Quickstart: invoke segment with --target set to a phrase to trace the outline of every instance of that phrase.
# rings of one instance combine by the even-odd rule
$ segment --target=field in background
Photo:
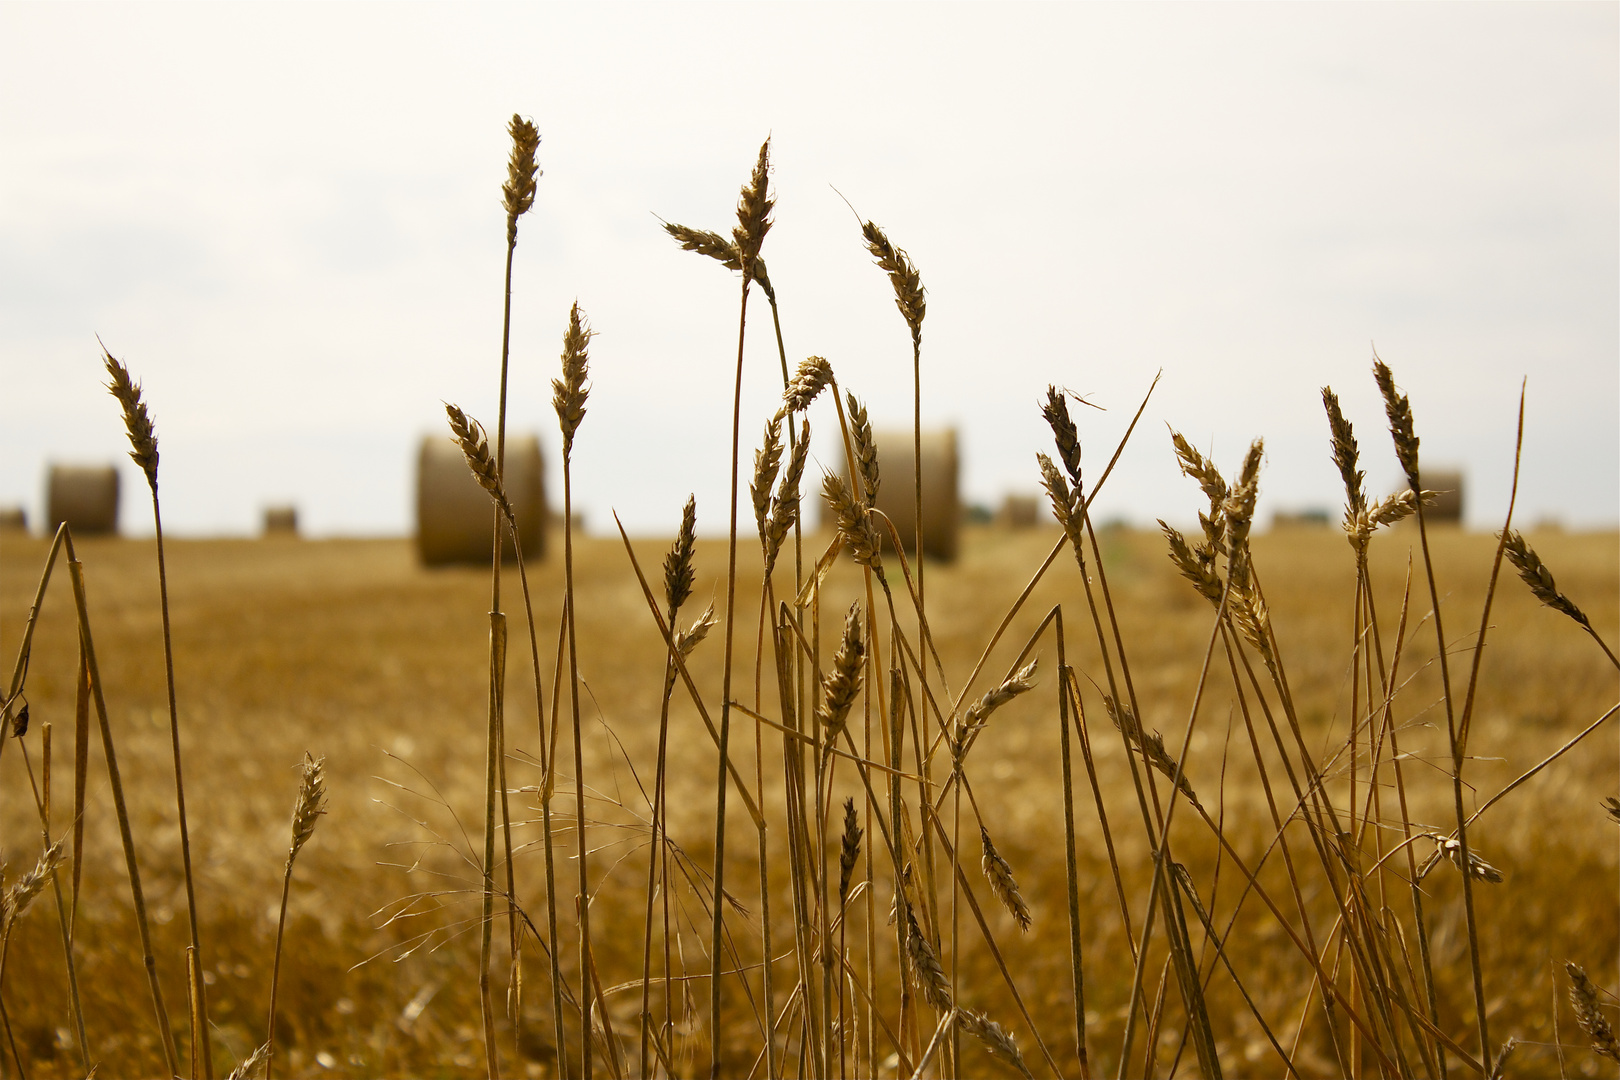
[[[282,979],[278,1058],[284,1075],[446,1074],[483,1066],[476,973],[487,663],[488,568],[421,570],[407,541],[170,541],[176,672],[212,1017],[224,1069],[263,1040],[270,952],[298,760],[306,749],[326,756],[332,809],[298,863]],[[1597,1066],[1564,1001],[1562,962],[1573,959],[1612,988],[1620,949],[1620,834],[1599,805],[1620,786],[1620,724],[1613,722],[1470,829],[1470,841],[1507,879],[1475,889],[1493,1034],[1524,1039],[1509,1075],[1596,1075]],[[665,651],[618,540],[576,540],[577,615],[595,829],[593,935],[614,1026],[634,1038],[639,979],[647,810]],[[184,899],[173,805],[153,546],[145,541],[79,540],[100,662],[157,935],[159,965],[176,1025],[184,1025]],[[1052,1051],[1069,1067],[1066,916],[1053,664],[1043,650],[1040,688],[997,712],[970,765],[981,810],[1034,911],[1028,935],[994,905],[985,913]],[[1604,712],[1618,696],[1614,669],[1570,621],[1540,605],[1506,567],[1493,614],[1468,771],[1470,810]],[[1255,558],[1313,752],[1344,740],[1354,562],[1335,528],[1280,530],[1254,539]],[[106,1076],[153,1074],[160,1068],[98,740],[91,752],[88,851],[77,939],[90,1042]],[[1179,747],[1212,611],[1172,567],[1159,534],[1119,530],[1099,535],[1146,722]],[[969,528],[958,563],[928,569],[930,622],[948,675],[957,689],[1009,603],[1044,559],[1058,532]],[[54,908],[40,902],[25,915],[11,944],[5,1002],[12,1038],[32,1077],[76,1075]],[[1076,796],[1090,1037],[1094,1064],[1113,1073],[1132,969],[1090,792]],[[1189,780],[1247,859],[1271,834],[1226,680],[1212,680],[1188,757]],[[70,816],[75,639],[65,570],[59,567],[32,652],[29,751],[39,770],[39,725],[54,725],[55,821]],[[702,867],[711,857],[715,748],[682,694],[673,716],[670,835]],[[1531,542],[1607,642],[1620,624],[1620,535],[1537,532]],[[1473,1005],[1459,876],[1447,865],[1426,880],[1441,1013],[1452,1036],[1467,1046]],[[1279,1030],[1292,1034],[1309,980],[1275,924],[1254,904],[1253,934],[1237,939],[1250,992]],[[1095,696],[1085,699],[1101,781],[1138,920],[1151,873],[1122,751]],[[1496,540],[1436,529],[1431,537],[1450,638],[1471,643]],[[1417,763],[1446,756],[1428,604],[1414,597],[1402,748]],[[508,714],[509,787],[536,782],[533,696],[520,606],[513,595]],[[7,534],[0,542],[0,651],[12,657],[48,544]],[[1073,559],[1064,551],[991,659],[986,676],[998,679],[1047,610],[1060,601],[1073,618],[1085,610]],[[0,763],[0,837],[14,873],[37,852],[39,831],[16,747]],[[544,958],[532,946],[526,956],[524,1058],[531,1075],[555,1074]],[[1010,1025],[1037,1073],[1042,1067],[974,933],[962,954],[964,999]],[[1223,1059],[1276,1062],[1241,1004],[1218,976],[1209,994]],[[688,1071],[706,1068],[706,917],[693,908],[682,938],[693,985]],[[746,823],[734,828],[733,931],[758,953],[756,847]],[[1374,538],[1372,574],[1390,635],[1416,529]],[[555,646],[562,591],[561,558],[530,565],[543,654]],[[739,619],[737,700],[775,699],[770,677],[755,691],[755,609]],[[699,543],[694,611],[724,597],[725,543]],[[1447,832],[1450,786],[1423,775],[1411,817]],[[692,670],[712,706],[719,699],[719,635],[697,649]],[[518,897],[543,923],[538,851],[519,853]],[[842,561],[829,577],[829,612],[855,597],[857,570]],[[1069,664],[1103,682],[1085,634],[1071,630]],[[752,776],[754,725],[736,716],[733,757]],[[765,739],[766,794],[781,798],[780,739]],[[741,561],[738,603],[758,603],[757,559]],[[881,948],[892,883],[880,866],[875,894]],[[557,818],[559,875],[570,876],[571,822]],[[668,541],[637,542],[643,569],[655,573]],[[1325,1075],[1337,1069],[1305,1040],[1299,1063]],[[1160,1075],[1177,1052],[1179,1027],[1161,1032]],[[791,948],[791,915],[772,910],[779,941]],[[748,1018],[739,987],[727,1009],[739,1026]],[[1238,876],[1226,869],[1218,887],[1227,908]],[[384,925],[411,896],[420,915]],[[528,793],[513,801],[518,819],[535,818]],[[1177,819],[1177,834],[1203,829],[1190,813]],[[1203,888],[1219,868],[1190,862]],[[534,844],[539,826],[525,823],[515,839]],[[964,1064],[994,1069],[973,1047]],[[821,627],[829,654],[839,627]],[[698,507],[711,526],[722,509]],[[844,776],[838,798],[860,788]]]

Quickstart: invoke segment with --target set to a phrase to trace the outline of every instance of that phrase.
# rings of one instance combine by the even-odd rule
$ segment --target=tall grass
[[[479,1046],[488,1076],[510,1063],[549,1075],[871,1076],[1022,1075],[1499,1075],[1531,1033],[1523,1016],[1492,1010],[1514,975],[1501,933],[1534,872],[1502,873],[1496,808],[1587,747],[1620,708],[1611,707],[1498,788],[1481,781],[1487,680],[1502,656],[1500,570],[1508,562],[1537,602],[1576,625],[1568,640],[1620,669],[1605,632],[1512,523],[1518,471],[1484,584],[1461,589],[1426,503],[1414,407],[1381,359],[1372,370],[1405,488],[1381,500],[1367,494],[1358,434],[1332,388],[1322,390],[1330,455],[1344,483],[1343,595],[1308,595],[1306,606],[1343,608],[1332,638],[1300,630],[1298,597],[1273,584],[1298,577],[1255,532],[1265,450],[1258,438],[1228,472],[1175,431],[1167,448],[1205,503],[1192,533],[1159,523],[1180,591],[1146,591],[1090,508],[1133,441],[1152,386],[1101,468],[1064,392],[1047,386],[1030,410],[1052,445],[1031,464],[1060,532],[1045,555],[1027,544],[1028,584],[963,616],[958,571],[921,565],[922,278],[910,255],[869,220],[856,237],[884,274],[910,338],[917,536],[904,538],[875,506],[884,472],[858,386],[840,384],[837,358],[810,357],[792,370],[762,246],[775,212],[768,141],[743,186],[732,235],[666,224],[676,242],[739,275],[725,570],[700,570],[695,501],[687,500],[657,588],[627,534],[610,576],[573,525],[573,453],[588,399],[591,331],[577,303],[570,310],[553,398],[563,440],[563,567],[542,577],[519,561],[536,711],[536,756],[507,747],[502,533],[522,551],[502,474],[516,222],[534,203],[538,132],[516,117],[504,199],[508,255],[496,438],[457,406],[446,406],[452,433],[494,508],[482,832],[448,833],[406,866],[450,882],[407,899],[382,925],[427,927],[392,941],[401,963],[439,972],[381,1027],[409,1035],[437,994],[480,1015],[445,1040]],[[77,921],[92,702],[108,773],[164,1066],[178,1071],[90,619],[84,571],[65,526],[49,548],[4,705],[6,741],[24,738],[33,634],[59,552],[68,553],[78,654],[71,889],[60,892],[69,854],[51,827],[49,750],[35,800],[43,853],[0,896],[0,1033],[19,1072],[25,1057],[11,1033],[10,955],[36,955],[30,900],[52,885],[82,1067],[103,1019],[79,998]],[[765,418],[747,487],[760,561],[739,544],[748,299],[757,284],[770,303],[784,398]],[[193,1076],[212,1076],[205,966],[181,776],[167,577],[158,541],[167,698],[189,932]],[[307,756],[282,875],[263,1049],[236,1054],[238,1074],[276,1061],[281,974],[310,961],[282,955],[296,859],[325,809],[327,773]],[[1576,956],[1560,975],[1590,1051],[1614,1056],[1612,1001]],[[846,469],[818,479],[830,528],[810,530],[803,519],[812,411],[836,426]],[[138,387],[108,354],[106,363],[157,512],[156,443]],[[657,649],[610,658],[615,642],[581,630],[626,601],[608,579],[636,582],[629,595]],[[609,709],[588,723],[593,671],[604,699],[646,682],[637,711]],[[455,813],[436,761],[405,794]],[[701,574],[714,574],[725,596],[692,622],[681,617]],[[1380,578],[1403,541],[1422,556],[1401,585]],[[545,954],[550,996],[522,992],[536,949]],[[542,642],[535,597],[558,601],[557,637]],[[558,845],[573,862],[573,908],[557,897]],[[738,866],[757,875],[757,910],[740,899]],[[286,1068],[340,1067],[296,1050]],[[1598,805],[1570,831],[1610,827]],[[462,922],[444,913],[461,898],[478,910]],[[1001,767],[1017,745],[1032,775]],[[537,873],[547,912],[528,909]],[[322,891],[323,863],[298,876]],[[573,776],[560,770],[566,725]],[[495,1007],[503,958],[507,1008]]]

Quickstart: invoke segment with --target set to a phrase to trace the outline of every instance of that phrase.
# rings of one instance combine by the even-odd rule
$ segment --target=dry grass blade
[[[1606,1017],[1602,1014],[1597,990],[1582,967],[1572,962],[1566,962],[1566,971],[1570,980],[1569,997],[1581,1029],[1586,1033],[1595,1052],[1620,1063],[1620,1040]]]
[[[588,375],[588,344],[594,332],[590,330],[576,301],[571,307],[569,325],[564,338],[564,347],[561,355],[562,379],[553,380],[553,404],[558,417],[563,438],[565,459],[570,456],[574,436],[585,414],[585,404],[589,396]]]
[[[864,831],[860,826],[854,800],[852,796],[844,801],[844,824],[841,841],[840,861],[839,902],[841,909],[847,899],[854,872],[859,856]]]
[[[915,349],[920,346],[921,326],[926,313],[926,291],[920,282],[920,275],[907,252],[893,245],[881,228],[871,221],[866,221],[862,228],[863,239],[874,261],[888,276],[894,291],[896,304],[909,328]]]
[[[690,596],[695,582],[694,554],[695,546],[695,497],[690,495],[683,509],[682,521],[675,543],[664,560],[665,597],[669,612],[669,617],[672,622],[680,608]]]
[[[129,456],[142,470],[153,490],[156,490],[159,455],[154,426],[142,397],[142,387],[132,380],[126,367],[104,348],[104,364],[111,380],[106,387],[118,401],[122,409],[125,426],[132,447]]]
[[[1027,1080],[1034,1079],[1012,1035],[1003,1027],[983,1014],[972,1010],[965,1009],[958,1012],[958,1023],[962,1029],[977,1038],[993,1059],[1014,1069]]]
[[[993,894],[1017,921],[1022,931],[1027,932],[1031,924],[1031,912],[1014,878],[1009,864],[996,848],[987,830],[981,824],[981,867]]]
[[[870,506],[876,503],[880,481],[878,455],[866,408],[852,393],[846,395],[848,408],[849,424],[854,453],[866,503]]]
[[[1518,531],[1510,531],[1505,538],[1505,553],[1535,597],[1545,605],[1566,615],[1582,626],[1590,629],[1590,621],[1580,608],[1559,591],[1551,571]]]
[[[507,241],[509,246],[516,245],[517,219],[531,208],[536,194],[538,169],[536,159],[540,136],[534,124],[515,113],[508,124],[508,133],[512,140],[507,179],[503,185],[503,204],[507,217]]]
[[[799,364],[786,389],[784,396],[784,405],[790,412],[803,413],[821,392],[833,379],[833,372],[829,362],[820,356],[811,356]]]
[[[832,667],[823,680],[823,700],[817,709],[817,719],[823,729],[825,742],[829,748],[836,743],[847,722],[849,713],[860,690],[863,680],[865,649],[861,626],[862,612],[860,602],[852,603],[846,618],[839,647],[834,657]]]

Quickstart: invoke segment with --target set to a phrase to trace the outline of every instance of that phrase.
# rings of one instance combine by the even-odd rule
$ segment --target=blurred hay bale
[[[1010,494],[1006,495],[997,516],[998,523],[1005,527],[1018,529],[1034,527],[1039,521],[1040,502],[1036,496],[1027,494]]]
[[[425,565],[488,562],[491,552],[494,507],[490,498],[473,477],[458,445],[449,436],[424,436],[418,454],[416,513],[418,554]],[[526,561],[544,557],[546,514],[542,460],[538,435],[508,435],[505,458],[504,485],[516,517]],[[514,561],[516,556],[509,533],[503,529],[503,560]]]
[[[1273,515],[1272,524],[1274,528],[1325,528],[1332,524],[1333,516],[1329,510],[1321,508],[1310,508],[1301,510],[1280,510]]]
[[[263,515],[263,534],[267,537],[287,537],[296,538],[299,532],[297,507],[290,505],[276,505],[265,507]]]
[[[957,557],[962,514],[959,492],[959,461],[956,429],[942,428],[921,431],[923,524],[923,548],[926,556],[950,562]],[[881,481],[876,506],[891,519],[908,553],[913,551],[916,534],[915,505],[915,474],[913,432],[909,429],[874,430],[873,439],[877,449]],[[888,549],[888,530],[880,526],[879,533]]]
[[[1451,469],[1422,470],[1420,479],[1424,489],[1439,492],[1438,498],[1425,509],[1425,518],[1429,523],[1461,524],[1464,517],[1464,475],[1461,470]]]
[[[46,523],[50,533],[65,521],[76,535],[111,534],[117,532],[119,493],[119,473],[114,465],[73,465],[53,464],[48,467]]]
[[[27,519],[25,510],[20,506],[2,506],[0,510],[0,531],[16,531],[27,532]]]

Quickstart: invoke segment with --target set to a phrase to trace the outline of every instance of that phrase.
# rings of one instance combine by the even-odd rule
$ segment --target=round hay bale
[[[459,446],[450,436],[423,436],[418,455],[416,511],[418,552],[423,564],[487,563],[490,558],[494,512],[493,501],[472,476]],[[544,557],[545,549],[545,505],[543,470],[538,435],[507,435],[504,485],[516,518],[526,561]],[[516,556],[509,532],[503,528],[503,560],[515,561]]]
[[[956,431],[953,427],[921,431],[922,471],[923,549],[926,556],[949,562],[957,557],[962,513],[958,488],[959,466]],[[913,553],[916,538],[914,442],[911,428],[875,430],[872,436],[877,447],[880,483],[876,507],[891,519],[908,553]],[[880,525],[878,532],[889,550],[888,530]]]
[[[267,537],[287,537],[296,538],[298,534],[298,517],[296,505],[278,505],[265,507],[263,517],[263,534]]]
[[[48,468],[46,522],[48,531],[53,533],[65,521],[75,535],[110,534],[117,532],[119,493],[119,473],[114,465],[93,466],[52,464]]]
[[[1041,504],[1036,495],[1008,493],[1005,497],[997,518],[998,522],[1005,527],[1016,529],[1034,528],[1041,520],[1040,512]]]
[[[1432,523],[1460,524],[1463,520],[1464,510],[1464,475],[1460,470],[1444,469],[1422,470],[1420,480],[1424,489],[1439,492],[1438,496],[1434,502],[1425,507],[1425,520]]]

